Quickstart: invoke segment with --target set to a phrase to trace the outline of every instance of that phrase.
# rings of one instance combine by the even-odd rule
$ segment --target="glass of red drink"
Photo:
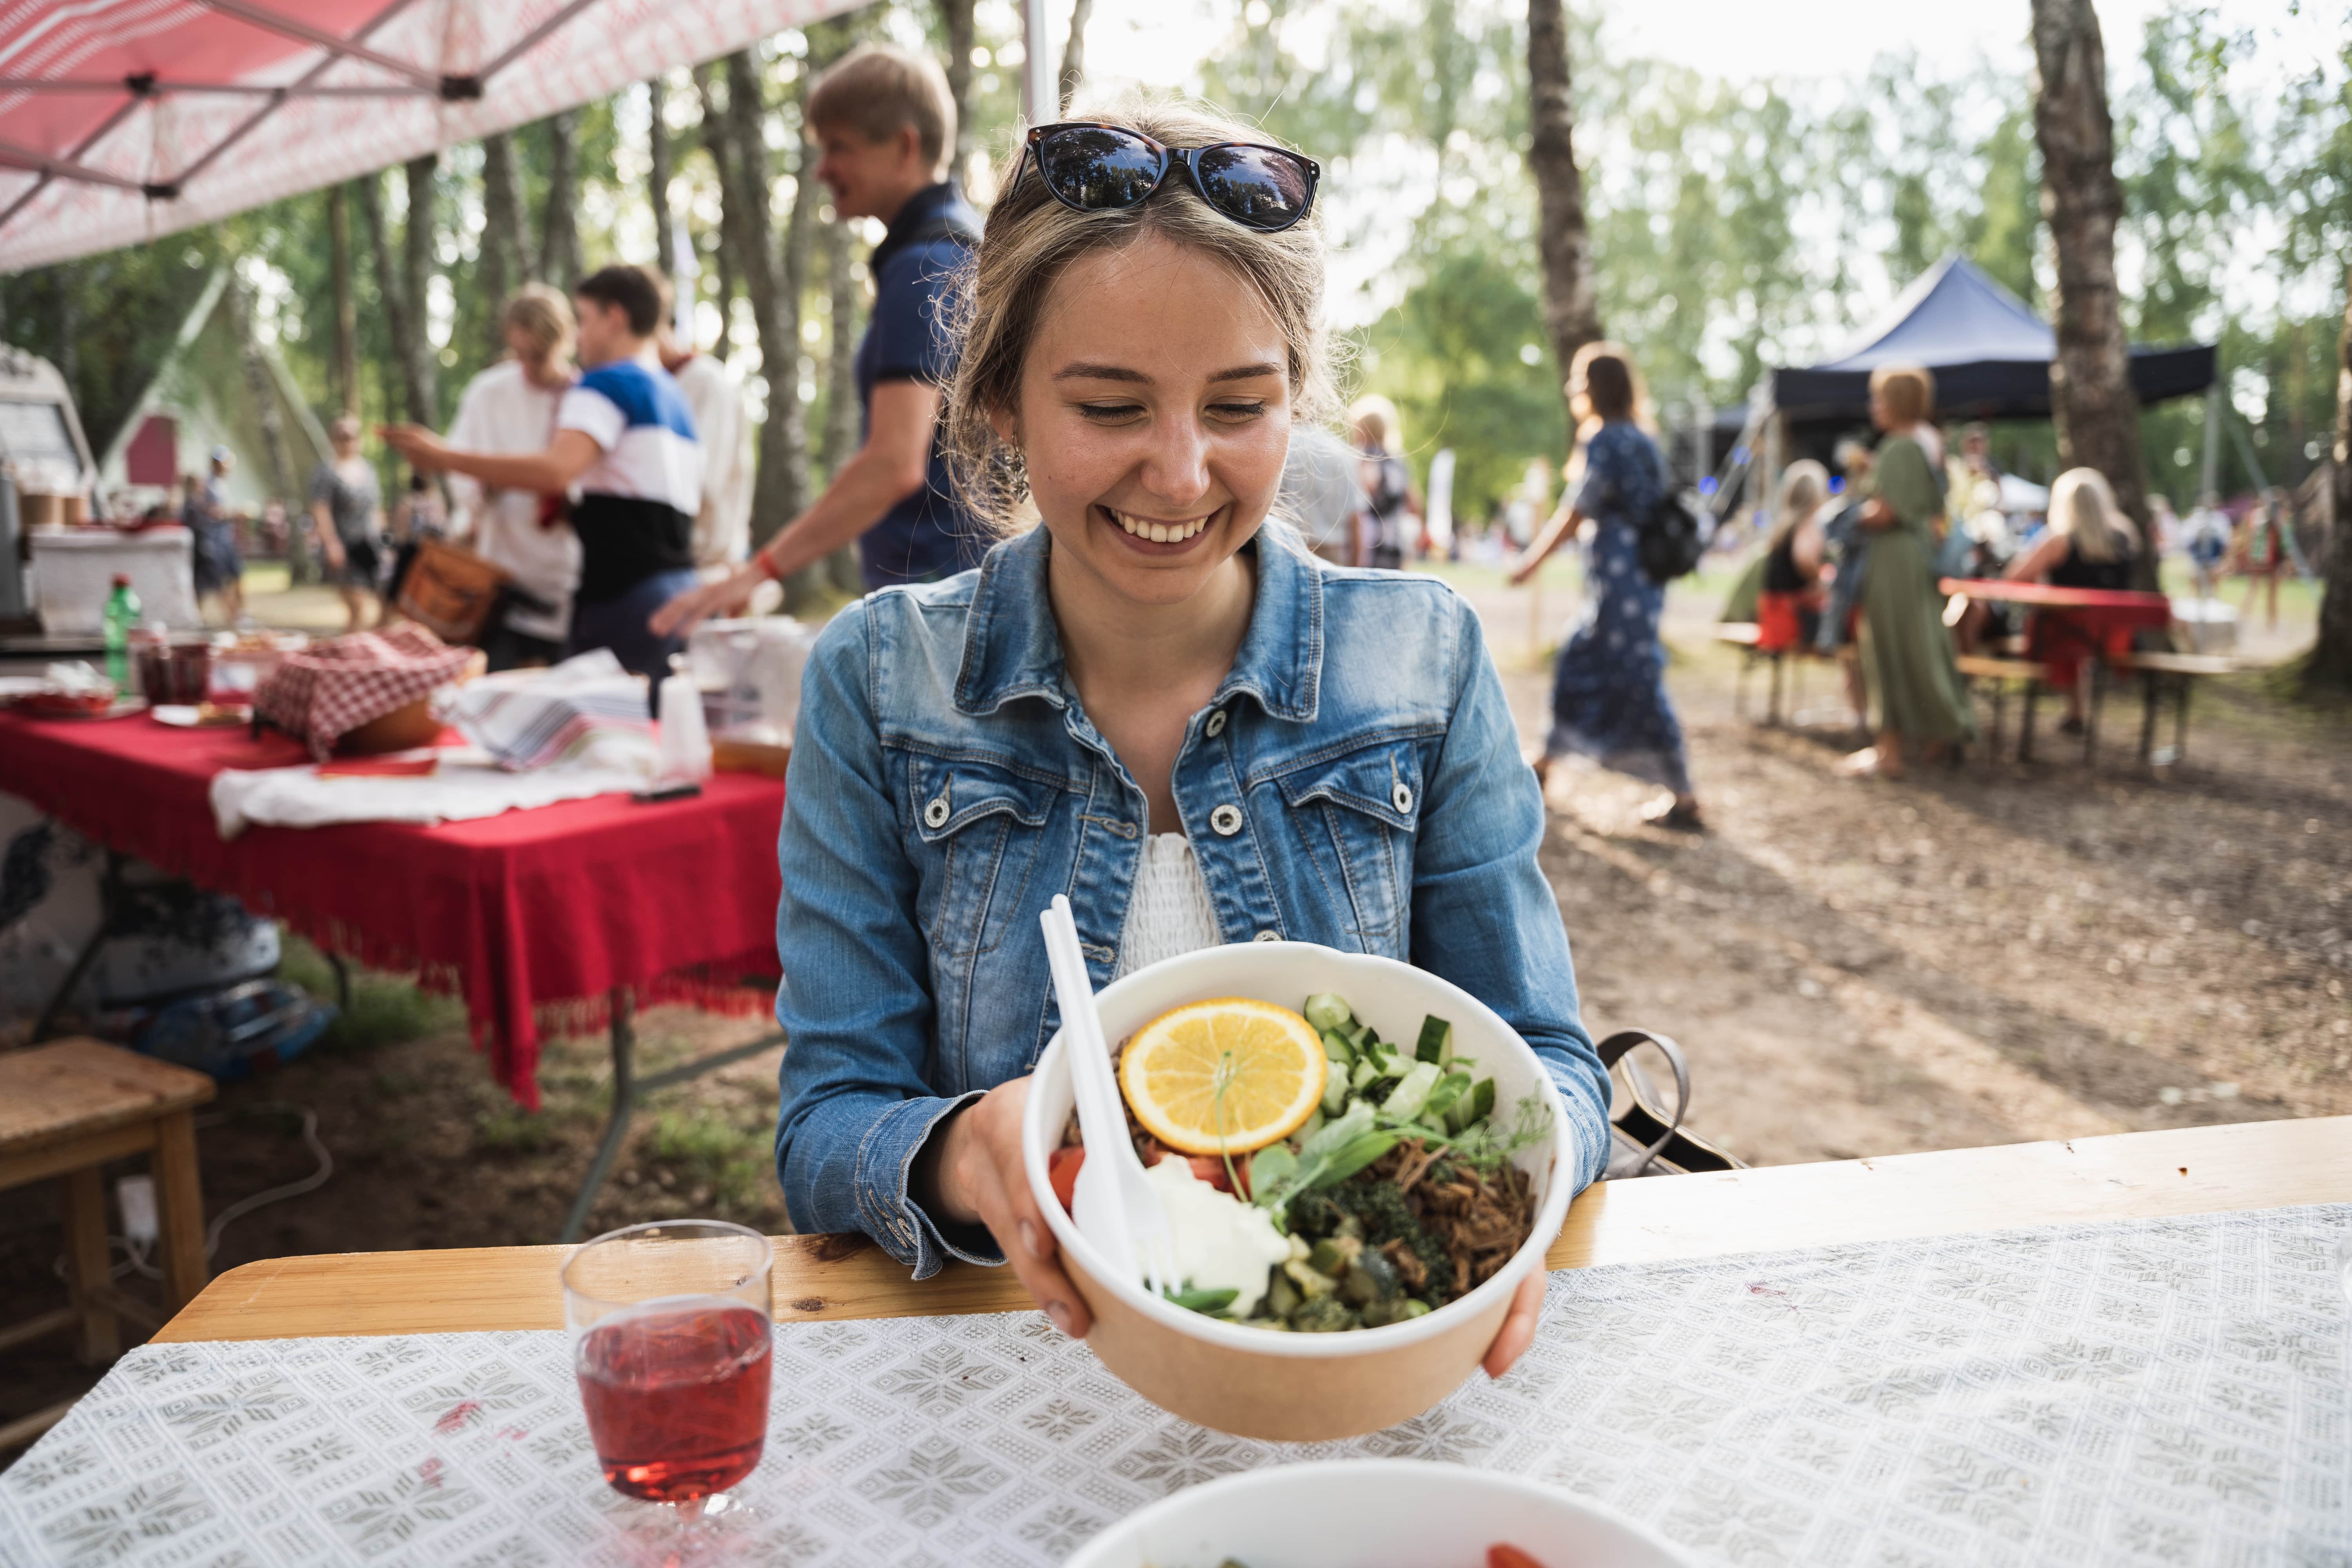
[[[562,1268],[567,1321],[590,1434],[607,1484],[628,1497],[665,1506],[688,1528],[726,1507],[722,1496],[756,1468],[765,1444],[771,1380],[772,1248],[760,1233],[728,1222],[681,1220],[636,1225],[603,1235],[573,1249]]]

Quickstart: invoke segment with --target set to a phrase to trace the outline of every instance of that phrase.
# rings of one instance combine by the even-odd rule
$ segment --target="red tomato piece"
[[[1085,1157],[1083,1146],[1063,1146],[1053,1151],[1049,1157],[1049,1183],[1056,1197],[1066,1212],[1071,1212],[1074,1202],[1075,1184]]]
[[[1234,1190],[1233,1183],[1228,1177],[1225,1163],[1222,1157],[1211,1155],[1196,1155],[1189,1157],[1190,1165],[1194,1176],[1220,1191],[1231,1194]],[[1234,1163],[1235,1173],[1239,1174],[1242,1163],[1237,1160]]]
[[[1487,1568],[1543,1568],[1543,1564],[1528,1553],[1512,1545],[1497,1543],[1489,1546],[1487,1556]]]

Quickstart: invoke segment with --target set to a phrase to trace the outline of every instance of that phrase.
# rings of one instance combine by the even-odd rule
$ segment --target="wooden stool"
[[[66,1177],[65,1217],[70,1305],[0,1330],[0,1350],[68,1328],[78,1329],[79,1352],[86,1360],[110,1360],[120,1352],[118,1315],[157,1327],[194,1298],[207,1281],[204,1220],[192,1110],[216,1094],[210,1077],[90,1039],[70,1038],[0,1055],[0,1191],[56,1176]],[[159,1205],[158,1259],[163,1279],[163,1312],[113,1287],[102,1167],[106,1163],[141,1152],[150,1152]],[[63,1415],[66,1405],[0,1427],[0,1448],[28,1440]]]

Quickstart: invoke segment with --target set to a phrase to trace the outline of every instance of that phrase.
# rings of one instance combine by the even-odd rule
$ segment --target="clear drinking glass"
[[[562,1267],[566,1320],[590,1433],[607,1484],[626,1496],[662,1505],[681,1533],[676,1546],[690,1550],[707,1517],[727,1511],[726,1489],[741,1482],[759,1465],[766,1433],[772,1361],[772,1247],[760,1233],[726,1221],[677,1220],[635,1225],[603,1235],[575,1247]]]

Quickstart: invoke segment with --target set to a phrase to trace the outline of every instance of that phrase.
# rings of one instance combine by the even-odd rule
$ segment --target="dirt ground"
[[[1554,778],[1544,864],[1559,893],[1594,1033],[1638,1024],[1673,1036],[1692,1058],[1695,1127],[1752,1164],[1780,1163],[2200,1123],[2352,1112],[2352,716],[2284,707],[2255,674],[2200,692],[2184,763],[2153,775],[2132,763],[2137,700],[2111,708],[2106,749],[2093,767],[2045,729],[2042,761],[1977,759],[1897,783],[1843,781],[1831,766],[1853,738],[1830,727],[1766,729],[1734,713],[1738,658],[1706,635],[1722,583],[1682,585],[1669,606],[1672,681],[1711,830],[1691,837],[1642,826],[1635,811],[1652,791],[1613,775],[1564,769]],[[296,1253],[546,1242],[553,1238],[603,1124],[609,1077],[602,1037],[553,1042],[541,1070],[546,1110],[527,1117],[493,1088],[452,1006],[389,976],[364,976],[352,1012],[311,1054],[265,1079],[226,1088],[199,1139],[210,1209],[312,1172],[293,1106],[313,1110],[335,1171],[318,1191],[260,1209],[226,1228],[213,1268]],[[769,1156],[781,1047],[655,1099],[593,1211],[591,1229],[690,1212],[784,1228]],[[1474,570],[1454,574],[1480,607],[1527,739],[1541,736],[1548,685],[1538,647],[1573,606],[1577,579],[1565,566],[1548,578],[1540,608]],[[54,1194],[37,1187],[0,1208],[0,1322],[56,1303],[59,1245]],[[0,1352],[0,1423],[82,1391],[97,1375],[56,1341]],[[640,1020],[641,1071],[760,1036],[763,1023],[659,1008]],[[2307,632],[2307,606],[2290,604],[2289,624],[2255,651],[2279,651]],[[298,946],[289,973],[330,994],[325,966]],[[1834,709],[1834,680],[1815,671],[1799,706]]]

